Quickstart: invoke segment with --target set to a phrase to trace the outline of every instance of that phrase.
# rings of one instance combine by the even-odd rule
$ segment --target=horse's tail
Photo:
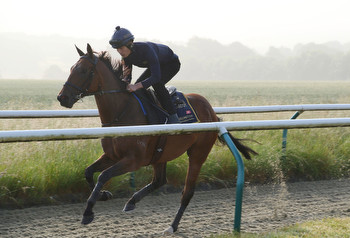
[[[254,155],[258,155],[258,153],[251,148],[243,144],[241,141],[245,139],[241,139],[235,138],[229,131],[228,134],[233,142],[234,144],[237,148],[243,155],[246,159],[251,160],[251,156]],[[220,140],[222,140],[221,137]]]
[[[241,141],[246,139],[241,139],[235,138],[229,131],[228,134],[233,142],[234,144],[237,148],[243,155],[246,159],[251,160],[251,155],[258,155],[258,153],[249,147],[243,144]],[[220,137],[219,136],[219,141],[224,144],[226,144],[224,140]],[[218,120],[221,121],[221,118],[218,117]]]

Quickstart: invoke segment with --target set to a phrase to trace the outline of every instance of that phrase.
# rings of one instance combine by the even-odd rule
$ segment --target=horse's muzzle
[[[74,103],[72,103],[70,99],[66,96],[61,94],[57,96],[57,100],[59,101],[61,106],[69,108],[72,108]]]

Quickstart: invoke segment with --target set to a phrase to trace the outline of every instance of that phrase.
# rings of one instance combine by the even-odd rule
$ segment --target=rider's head
[[[130,49],[133,43],[134,39],[134,35],[128,30],[119,26],[118,25],[115,29],[115,31],[109,43],[113,48],[117,49],[123,47],[121,46],[125,46],[129,48]]]

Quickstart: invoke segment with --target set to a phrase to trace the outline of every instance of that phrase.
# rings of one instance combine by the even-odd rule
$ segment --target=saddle
[[[141,107],[149,122],[149,124],[167,124],[169,114],[161,106],[159,102],[153,89],[142,89],[135,92],[135,97],[137,97]],[[169,86],[167,88],[170,95],[178,116],[180,123],[194,123],[199,122],[198,116],[185,95],[181,92],[177,90],[175,86]]]

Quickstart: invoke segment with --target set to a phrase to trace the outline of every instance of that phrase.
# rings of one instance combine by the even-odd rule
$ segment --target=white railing
[[[139,136],[144,135],[175,134],[179,134],[204,131],[217,131],[226,142],[234,156],[237,162],[236,204],[235,211],[234,230],[240,232],[242,202],[244,182],[244,165],[241,157],[229,136],[227,136],[227,130],[259,130],[282,129],[311,128],[336,127],[350,127],[350,118],[329,118],[327,119],[312,119],[290,120],[241,121],[233,122],[219,122],[205,123],[183,124],[159,125],[135,126],[96,128],[65,129],[33,130],[0,131],[0,143],[11,142],[36,141],[53,140],[82,139],[93,139],[107,137]],[[308,111],[321,110],[350,110],[350,105],[346,104],[336,105],[306,105],[246,107],[226,108],[215,108],[216,113],[234,113],[257,112],[294,111],[302,112],[308,110]],[[16,118],[51,117],[91,116],[97,116],[97,110],[68,110],[64,111],[0,111],[0,118]]]
[[[214,111],[218,114],[224,114],[247,113],[261,113],[272,112],[295,111],[313,111],[336,110],[350,110],[350,104],[306,104],[304,105],[284,105],[262,106],[256,106],[234,107],[214,107]],[[0,118],[4,119],[27,118],[53,118],[76,117],[96,117],[99,115],[97,109],[86,109],[84,110],[6,110],[0,111]]]
[[[113,137],[136,136],[148,135],[171,134],[179,134],[192,132],[209,131],[220,131],[220,128],[225,128],[230,131],[237,130],[260,130],[283,129],[308,128],[341,127],[350,126],[350,118],[328,118],[326,119],[311,119],[289,120],[272,120],[250,121],[220,122],[205,123],[183,124],[157,125],[135,126],[86,128],[68,129],[52,129],[28,130],[0,131],[0,142],[40,141],[49,140],[83,139],[93,139],[105,137]]]

